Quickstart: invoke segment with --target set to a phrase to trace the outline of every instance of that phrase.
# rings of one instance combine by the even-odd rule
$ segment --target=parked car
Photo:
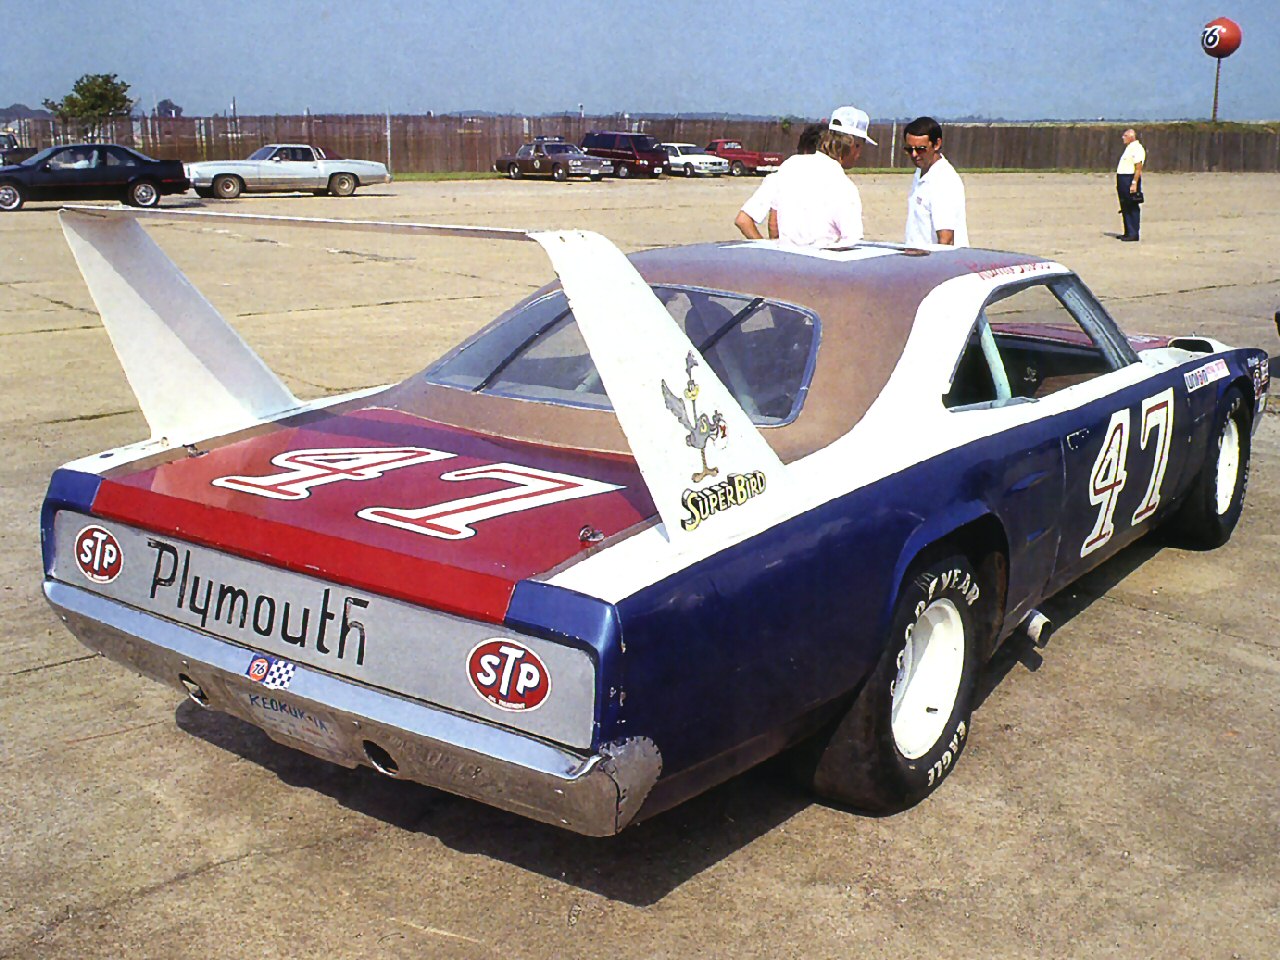
[[[37,152],[35,148],[21,146],[16,135],[8,130],[0,132],[0,167],[19,163]]]
[[[593,131],[584,136],[582,147],[586,153],[612,161],[616,177],[624,178],[647,175],[653,177],[660,177],[666,162],[666,154],[652,136],[627,132],[603,131]]]
[[[54,472],[41,517],[45,595],[71,631],[93,649],[312,755],[433,786],[586,834],[612,834],[797,743],[797,765],[818,795],[873,813],[918,803],[945,781],[970,739],[977,677],[999,643],[1035,614],[1036,605],[1168,518],[1187,542],[1209,548],[1229,539],[1243,508],[1251,445],[1269,384],[1268,354],[1199,337],[1127,338],[1074,272],[1040,257],[972,249],[911,249],[878,243],[809,253],[766,243],[718,243],[622,254],[599,234],[472,228],[467,237],[540,244],[560,276],[404,383],[306,403],[296,399],[148,239],[139,223],[210,217],[207,212],[64,211],[68,239],[152,431],[152,439],[79,459]],[[460,227],[413,225],[416,233],[456,238]],[[402,231],[404,225],[361,223],[350,229]]]
[[[0,167],[0,211],[17,211],[28,201],[73,201],[115,199],[139,207],[154,207],[162,196],[183,193],[188,189],[188,182],[180,162],[153,159],[127,147],[113,144],[76,144],[46,148],[16,165]]]
[[[729,169],[728,161],[712,156],[702,148],[690,143],[661,143],[661,148],[667,153],[667,170],[669,174],[681,173],[687,177],[708,175],[717,176],[727,173]]]
[[[350,196],[361,186],[390,183],[392,178],[384,164],[375,161],[355,160],[337,157],[320,148],[302,144],[270,144],[255,151],[245,160],[204,161],[185,165],[195,193],[204,198],[235,199],[245,192],[284,192],[309,191],[317,195]]]
[[[784,159],[781,153],[747,150],[740,141],[729,139],[717,139],[710,142],[706,148],[708,153],[725,159],[729,166],[729,172],[734,176],[742,176],[746,174],[765,174],[775,172]]]
[[[610,161],[586,154],[577,145],[565,142],[561,137],[537,137],[534,141],[523,144],[514,154],[503,155],[495,161],[493,168],[496,172],[505,173],[510,179],[518,179],[524,176],[548,176],[557,181],[563,181],[577,177],[585,177],[597,181],[614,171]]]

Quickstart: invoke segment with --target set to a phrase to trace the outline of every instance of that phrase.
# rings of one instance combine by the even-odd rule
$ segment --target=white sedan
[[[378,162],[331,157],[323,149],[303,144],[271,144],[257,149],[248,159],[199,162],[185,165],[186,174],[197,194],[204,198],[234,199],[244,192],[279,192],[310,191],[318,195],[351,196],[359,186],[392,182],[386,165]]]
[[[661,147],[668,157],[667,162],[668,173],[672,175],[680,173],[687,177],[698,175],[708,175],[717,176],[729,173],[729,166],[727,160],[708,154],[703,148],[691,143],[661,143]]]

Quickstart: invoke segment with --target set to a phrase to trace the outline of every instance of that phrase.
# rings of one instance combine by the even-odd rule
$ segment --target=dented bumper
[[[302,665],[292,665],[286,690],[250,678],[250,664],[262,654],[50,578],[44,581],[45,596],[71,632],[88,647],[151,678],[186,692],[197,704],[242,718],[283,744],[348,767],[362,765],[586,835],[614,835],[633,820],[661,772],[661,757],[654,743],[643,736],[602,746],[596,753],[584,754]]]

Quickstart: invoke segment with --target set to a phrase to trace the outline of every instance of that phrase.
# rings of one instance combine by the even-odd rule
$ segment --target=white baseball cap
[[[862,139],[873,146],[879,145],[868,136],[869,116],[865,111],[852,106],[841,106],[832,112],[828,125],[831,130],[848,134]]]

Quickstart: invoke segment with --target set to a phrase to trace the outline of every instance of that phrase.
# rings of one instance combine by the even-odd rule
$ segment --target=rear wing
[[[234,432],[305,408],[140,226],[148,222],[215,222],[537,243],[548,254],[670,540],[679,543],[691,537],[730,536],[759,522],[752,519],[785,500],[785,469],[763,436],[625,256],[606,238],[586,231],[537,231],[414,223],[295,218],[185,210],[67,207],[59,214],[64,232],[155,440],[176,446]]]

